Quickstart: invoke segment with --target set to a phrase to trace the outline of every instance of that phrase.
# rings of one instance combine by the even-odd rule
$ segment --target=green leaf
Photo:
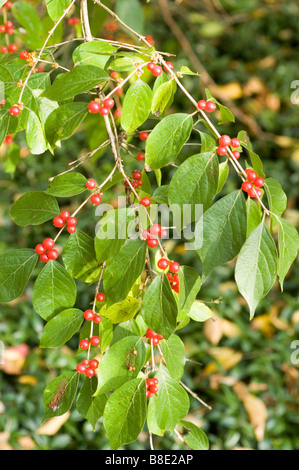
[[[58,262],[54,261],[49,261],[44,267],[38,276],[33,289],[32,299],[34,308],[39,315],[45,320],[49,320],[63,310],[73,307],[76,300],[76,285],[74,280]]]
[[[78,372],[70,371],[64,373],[53,380],[47,385],[44,394],[44,414],[42,422],[43,423],[49,419],[56,416],[60,416],[66,413],[71,407],[74,400],[78,385],[79,376]]]
[[[219,168],[219,175],[218,184],[216,192],[216,194],[219,194],[223,188],[223,187],[225,184],[229,175],[229,167],[227,161],[220,163]]]
[[[157,89],[153,97],[151,109],[152,109],[152,113],[157,115],[159,116],[168,106],[173,94],[173,81],[168,81],[166,82],[161,84]]]
[[[18,1],[13,3],[12,12],[14,16],[18,22],[27,32],[29,34],[34,32],[36,41],[36,47],[38,47],[41,39],[45,33],[42,26],[40,19],[37,13],[35,8],[27,2],[23,1]]]
[[[195,300],[191,307],[190,311],[188,312],[188,316],[195,321],[199,322],[203,322],[214,316],[212,310],[203,303],[198,300]]]
[[[132,133],[147,120],[150,112],[152,99],[152,92],[149,86],[144,82],[140,78],[132,84],[126,93],[124,101],[123,106],[121,121],[121,125],[127,133]]]
[[[116,7],[116,13],[121,20],[127,25],[137,32],[142,34],[144,27],[144,17],[143,10],[139,1],[137,0],[117,0]],[[127,34],[127,29],[126,32]]]
[[[120,250],[126,241],[128,236],[128,229],[130,224],[135,218],[135,211],[125,208],[120,208],[120,209],[109,211],[101,218],[96,227],[95,247],[96,255],[98,262],[101,263],[114,257]]]
[[[100,349],[102,355],[110,344],[114,336],[113,325],[109,319],[104,317],[103,316],[99,325],[98,323],[99,331],[98,337],[99,336],[101,341],[100,345]]]
[[[248,238],[253,231],[258,227],[261,222],[262,215],[257,205],[252,199],[252,198],[248,197],[246,202],[247,218],[247,230],[246,237]]]
[[[90,65],[78,65],[69,72],[61,73],[54,82],[42,95],[42,96],[55,101],[61,101],[69,99],[79,94],[86,92],[91,89],[106,81],[108,76],[106,72],[100,68]]]
[[[176,327],[178,311],[176,302],[169,283],[168,279],[165,274],[156,276],[156,277],[149,287],[144,297],[141,313],[147,326],[165,338],[168,339],[173,332],[175,331]]]
[[[186,216],[187,208],[183,206],[188,204],[188,223],[198,219],[201,214],[196,212],[196,206],[203,205],[203,212],[209,207],[216,193],[218,184],[218,177],[219,167],[217,155],[213,152],[197,154],[190,157],[182,163],[171,180],[169,187],[169,204],[178,204],[181,210],[182,216]]]
[[[179,381],[184,373],[185,357],[185,349],[184,344],[181,340],[177,335],[171,335],[168,340],[163,340],[160,344],[161,349],[166,362],[167,368],[170,376],[175,380]]]
[[[145,163],[152,169],[158,169],[175,161],[185,143],[186,143],[190,136],[193,124],[192,117],[187,114],[178,113],[180,114],[173,114],[165,117],[157,124],[147,140],[146,145],[146,150]]]
[[[52,196],[40,191],[35,191],[33,192],[28,192],[21,196],[11,207],[10,214],[16,224],[23,227],[30,225],[38,225],[52,219],[60,213],[58,204],[55,198]]]
[[[104,412],[103,421],[104,427],[109,437],[111,450],[116,449],[125,444],[135,441],[142,430],[146,419],[146,410],[147,406],[146,401],[146,390],[145,381],[139,377],[124,384],[111,395],[108,400]]]
[[[74,334],[78,331],[81,326],[83,322],[83,312],[80,310],[74,308],[72,309],[68,309],[61,312],[52,319],[46,324],[41,338],[40,345],[41,348],[49,347],[50,348],[57,348],[63,345],[72,338]]]
[[[46,4],[49,16],[51,17],[54,22],[55,22],[60,19],[66,9],[70,6],[71,2],[71,0],[46,0]]]
[[[95,255],[94,244],[94,240],[82,231],[76,229],[76,232],[70,235],[67,242],[64,247],[62,255],[63,261],[67,271],[73,277],[82,281],[89,283],[95,282],[98,278],[100,273],[100,268]]]
[[[107,400],[106,395],[100,395],[97,397],[93,397],[95,391],[97,387],[97,380],[95,376],[90,379],[86,377],[78,395],[76,403],[76,407],[79,414],[86,419],[87,419],[92,426],[94,431],[95,431],[96,424],[103,415],[104,410]]]
[[[219,266],[233,259],[239,252],[246,238],[246,208],[244,196],[241,191],[234,191],[234,192],[222,198],[203,214],[202,218],[197,225],[202,224],[203,230],[203,238],[202,245],[197,252],[201,259],[203,267],[203,273],[206,277],[214,267]]]
[[[184,312],[188,313],[192,305],[195,300],[197,295],[201,288],[201,279],[199,275],[195,269],[191,267],[187,266],[181,266],[179,273],[179,283],[180,287],[179,304],[179,309]]]
[[[0,259],[1,270],[0,271],[0,302],[9,302],[20,296],[23,292],[32,273],[37,263],[38,257],[34,250],[28,249],[19,249],[15,250],[10,250],[5,253],[1,254]]]
[[[104,274],[104,289],[108,299],[109,299],[109,305],[120,302],[126,298],[136,280],[140,275],[144,268],[147,246],[145,242],[140,240],[130,240],[114,257],[108,265]]]
[[[143,366],[144,366],[146,357],[145,354],[145,345],[139,336],[129,336],[122,339],[110,347],[103,357],[98,368],[98,384],[95,396],[105,393],[107,393],[119,387],[124,383],[131,379],[136,377]],[[128,368],[131,365],[135,367],[135,371],[129,371]],[[137,355],[133,354],[136,349]]]
[[[156,435],[163,436],[165,432],[165,430],[163,430],[158,426],[156,418],[157,412],[156,408],[156,404],[154,400],[149,400],[147,414],[147,425],[148,429],[151,433]]]
[[[27,122],[26,127],[26,141],[28,146],[31,153],[35,155],[39,155],[45,152],[48,148],[47,143],[45,137],[44,129],[40,120],[34,112],[30,110],[29,113]]]
[[[209,442],[207,437],[205,433],[197,426],[193,423],[184,420],[180,422],[180,424],[184,429],[188,431],[188,434],[183,436],[184,440],[189,447],[194,450],[209,450]]]
[[[70,197],[81,193],[86,190],[86,178],[80,173],[73,172],[75,173],[69,173],[61,175],[56,177],[50,182],[48,187],[45,193],[58,197]]]
[[[73,53],[73,60],[76,66],[79,62],[82,65],[90,65],[98,67],[104,69],[105,66],[111,55],[113,55],[117,49],[116,47],[104,42],[96,41],[91,41],[82,44],[75,49]]]
[[[188,413],[190,404],[189,402],[189,398],[186,392],[178,382],[170,377],[164,369],[160,368],[156,376],[159,381],[159,391],[152,399],[155,403],[157,413],[156,416],[157,423],[160,429],[164,429],[169,431],[173,431],[179,421],[185,417]]]
[[[70,137],[75,131],[79,125],[84,119],[88,113],[88,109],[86,103],[75,102],[73,103],[67,103],[60,106],[52,112],[47,118],[45,124],[45,131],[47,139],[52,146],[55,146],[59,141],[64,140]]]
[[[217,104],[220,111],[220,121],[217,123],[220,125],[230,122],[235,122],[235,118],[232,113],[228,108],[217,101],[211,94],[208,89],[205,89],[206,93],[207,99],[213,101]]]
[[[260,158],[252,149],[252,145],[246,132],[241,130],[238,134],[238,138],[241,142],[241,146],[247,150],[249,154],[253,169],[255,170],[258,175],[259,176],[265,178],[265,175],[263,170],[263,166],[262,162]]]
[[[5,173],[12,174],[16,173],[15,172],[20,159],[20,147],[17,145],[13,143],[14,144],[10,145],[5,159],[4,168]]]
[[[235,272],[235,278],[240,292],[246,300],[249,305],[250,311],[250,318],[253,318],[257,306],[260,300],[269,292],[273,285],[276,277],[278,260],[276,247],[273,239],[263,221],[251,234],[243,246],[237,260]]]
[[[214,152],[216,151],[216,145],[215,138],[208,134],[207,133],[199,132],[201,139],[201,153]]]
[[[132,319],[136,314],[139,309],[140,305],[140,301],[133,297],[128,297],[121,302],[112,305],[107,309],[105,305],[101,310],[101,314],[110,320],[113,324],[122,323]]]
[[[277,271],[281,288],[283,291],[283,283],[286,276],[292,264],[297,257],[299,248],[299,237],[298,233],[296,229],[292,224],[285,220],[277,216],[278,226],[278,242],[279,252],[278,267],[278,271]]]
[[[276,216],[280,217],[284,212],[287,206],[287,197],[280,184],[278,181],[272,178],[267,178],[265,181],[264,187],[267,197],[270,211],[274,213]],[[277,226],[278,219],[274,216],[270,215],[271,221],[271,225],[272,229],[276,224]]]
[[[180,73],[184,74],[182,75],[200,76],[200,74],[192,71],[189,67],[185,66],[181,66]]]

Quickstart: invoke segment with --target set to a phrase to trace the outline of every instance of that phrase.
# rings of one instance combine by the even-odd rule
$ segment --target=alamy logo
[[[4,342],[0,340],[0,365],[3,365],[4,363],[4,355],[5,347]]]
[[[296,340],[291,343],[291,349],[294,349],[294,351],[291,355],[291,363],[294,365],[298,365],[299,363],[299,340]]]
[[[294,80],[291,84],[291,88],[294,89],[295,87],[295,91],[291,94],[291,103],[297,105],[299,105],[299,80]]]

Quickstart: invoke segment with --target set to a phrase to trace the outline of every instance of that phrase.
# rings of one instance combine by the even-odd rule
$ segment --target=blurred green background
[[[184,65],[200,73],[201,77],[184,76],[183,83],[196,99],[205,98],[204,89],[208,88],[217,99],[229,107],[236,117],[236,124],[223,126],[220,132],[236,135],[239,130],[248,130],[255,152],[262,157],[267,177],[278,178],[290,201],[284,217],[299,228],[299,102],[294,93],[299,86],[292,83],[299,79],[299,3],[294,0],[173,0],[141,1],[142,12],[133,13],[125,20],[137,23],[139,29],[144,16],[144,34],[153,36],[157,50],[170,52],[177,71]],[[255,319],[250,322],[247,308],[237,291],[233,279],[234,263],[213,271],[200,291],[200,299],[213,302],[207,304],[215,311],[215,318],[203,324],[192,322],[179,333],[186,345],[187,362],[183,381],[213,409],[208,409],[192,398],[190,417],[208,433],[211,449],[249,448],[254,449],[299,449],[299,367],[291,359],[293,341],[299,337],[299,266],[296,262],[286,280],[283,294],[277,284],[259,307]],[[108,449],[109,445],[100,422],[95,434],[74,408],[67,420],[56,421],[41,429],[40,424],[43,413],[42,393],[46,383],[64,370],[75,367],[76,337],[60,350],[41,350],[38,345],[44,321],[32,310],[30,284],[21,298],[0,306],[0,338],[6,345],[6,364],[0,374],[0,449]],[[48,178],[65,170],[69,163],[101,143],[106,136],[95,117],[88,117],[86,124],[53,155],[34,156],[29,154],[22,134],[18,135],[13,146],[2,145],[0,149],[0,253],[14,247],[33,247],[45,237],[54,235],[52,224],[23,228],[13,225],[9,215],[9,208],[17,196],[29,190],[46,189]],[[102,181],[112,167],[113,159],[109,149],[78,169],[87,175]],[[120,29],[111,28],[112,23],[94,6],[93,16],[94,34],[118,40],[133,41]],[[184,252],[182,243],[167,242],[173,258],[198,268],[198,260],[190,253]],[[80,213],[79,228],[93,235],[96,221],[92,208]],[[89,303],[93,289],[78,281],[78,307],[83,308]],[[160,449],[179,449],[181,445],[168,433],[164,438],[155,438],[155,448]],[[191,107],[183,94],[178,92],[171,111],[191,112]],[[128,449],[149,449],[147,430]],[[67,68],[71,62],[71,48],[66,47],[56,59]],[[238,177],[232,173],[221,194],[226,194],[239,186]],[[122,191],[121,187],[105,193],[105,202],[114,202]],[[79,196],[71,200],[63,199],[63,208],[75,208],[81,200]],[[136,161],[128,155],[124,155],[127,171],[136,169]],[[163,184],[167,184],[173,170],[163,173]],[[185,147],[180,158],[190,155],[190,147]],[[43,15],[42,2],[33,2]],[[67,35],[73,32],[65,25]],[[61,237],[61,249],[66,238]]]

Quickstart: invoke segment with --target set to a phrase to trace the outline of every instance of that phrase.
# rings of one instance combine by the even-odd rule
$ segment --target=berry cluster
[[[201,110],[205,110],[206,112],[211,113],[215,111],[217,106],[216,105],[213,101],[207,100],[209,101],[201,100],[197,103],[199,109]]]
[[[218,155],[222,156],[226,155],[228,151],[228,147],[230,146],[235,149],[239,147],[240,147],[241,143],[239,139],[235,138],[231,139],[228,135],[224,135],[219,138],[219,146],[217,150]],[[231,151],[237,160],[240,156],[240,152],[236,150]]]
[[[242,183],[242,187],[243,191],[247,193],[249,197],[256,198],[258,197],[261,198],[263,193],[262,192],[260,188],[263,187],[264,183],[264,179],[263,178],[258,176],[256,172],[252,169],[250,168],[245,170],[245,172],[247,176],[247,180]]]
[[[151,228],[147,229],[142,232],[142,238],[146,240],[147,242],[148,247],[153,248],[157,247],[158,243],[158,238],[156,237],[160,236],[162,238],[166,237],[167,233],[159,224],[152,224]],[[143,205],[145,205],[144,202],[143,200]],[[144,198],[143,198],[141,199],[146,199]]]
[[[150,398],[154,396],[158,391],[158,386],[159,382],[157,378],[148,378],[146,382],[146,396]]]
[[[105,116],[109,114],[110,109],[114,107],[114,101],[112,98],[108,98],[103,100],[102,105],[100,101],[101,100],[96,99],[96,100],[89,102],[88,107],[90,113],[95,114],[99,113],[103,116]]]
[[[84,316],[85,320],[90,321],[92,321],[97,324],[101,322],[101,316],[95,313],[95,312],[91,310],[87,310],[84,312]]]
[[[147,69],[151,72],[154,77],[157,77],[161,75],[162,73],[162,67],[158,65],[153,62],[149,62],[147,65]],[[168,68],[172,70],[173,68],[173,63],[171,62],[166,62]],[[167,71],[169,70],[164,66],[164,70]]]
[[[78,17],[73,17],[75,18],[68,18],[67,20],[67,24],[70,25],[74,25],[79,24],[80,21]]]
[[[93,336],[88,340],[89,339],[84,339],[80,341],[79,346],[80,348],[84,350],[88,349],[90,345],[95,346],[99,346],[100,342],[100,338],[97,336]]]
[[[154,331],[149,328],[148,328],[146,332],[146,337],[150,339],[150,343],[154,345],[154,346],[158,345],[160,341],[164,340],[163,336],[154,332]]]
[[[166,275],[170,283],[172,289],[177,293],[179,293],[179,277],[178,273],[173,274],[169,272]]]
[[[57,250],[53,248],[56,246],[55,245],[55,241],[54,240],[50,238],[46,238],[43,242],[42,244],[38,244],[35,248],[35,252],[39,255],[40,255],[40,260],[45,263],[46,263],[51,260],[55,260],[57,259],[59,255]]]
[[[95,374],[95,370],[98,368],[99,362],[95,359],[93,359],[89,361],[88,359],[84,359],[82,362],[82,363],[77,364],[76,369],[79,374],[81,374],[85,373],[85,374],[88,378],[92,378]]]
[[[94,193],[91,197],[90,199],[93,205],[100,205],[102,201],[101,193]],[[86,188],[90,190],[93,190],[97,188],[97,184],[95,180],[91,179],[88,179],[86,183]]]
[[[141,180],[142,178],[142,173],[138,170],[134,170],[132,174],[132,180],[130,180],[131,186],[136,189],[144,184],[143,183]],[[124,183],[125,187],[130,187],[130,186],[129,182],[125,180]]]
[[[0,33],[5,33],[9,35],[12,35],[14,32],[13,24],[12,21],[7,21],[2,25],[0,25]],[[13,52],[15,52],[14,50]]]
[[[178,272],[180,269],[180,264],[176,262],[168,262],[170,261],[164,258],[161,258],[158,262],[157,264],[159,269],[164,270],[168,269],[169,268],[170,273],[169,271],[166,275],[171,285],[171,288],[177,293],[179,293],[179,277]]]
[[[76,230],[77,220],[75,217],[71,216],[70,215],[68,211],[62,211],[60,215],[53,218],[53,225],[57,228],[61,228],[67,225],[67,229],[68,233],[73,234]]]

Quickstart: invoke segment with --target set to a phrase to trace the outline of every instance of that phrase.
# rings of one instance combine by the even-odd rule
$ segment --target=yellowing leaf
[[[47,421],[40,427],[37,430],[37,434],[41,435],[45,435],[52,436],[56,434],[67,420],[69,419],[70,413],[69,411],[64,414],[63,415],[51,418]]]
[[[206,339],[213,344],[216,345],[218,344],[222,337],[222,335],[221,320],[215,316],[215,317],[208,319],[204,324],[203,332]]]
[[[241,98],[243,95],[243,91],[241,85],[237,82],[231,82],[227,84],[222,86],[217,87],[221,90],[221,91],[225,93],[228,98],[232,99],[232,100]]]
[[[34,386],[38,383],[37,378],[31,375],[23,375],[18,378],[18,382],[21,384],[27,385]]]
[[[258,441],[262,441],[264,436],[266,420],[267,418],[267,410],[265,405],[263,401],[259,398],[249,393],[245,397],[243,403],[249,417],[251,425],[253,426],[256,438]]]

